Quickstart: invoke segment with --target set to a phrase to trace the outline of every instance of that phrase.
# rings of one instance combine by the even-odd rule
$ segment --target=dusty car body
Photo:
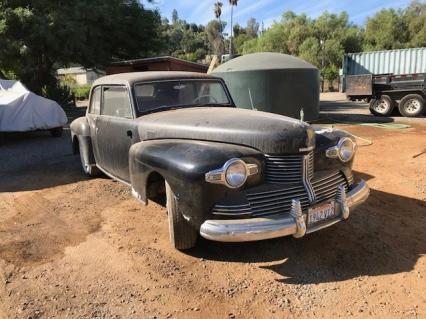
[[[306,234],[332,225],[349,217],[351,210],[366,200],[370,190],[364,181],[355,184],[351,169],[356,148],[353,138],[343,131],[331,130],[315,131],[308,123],[275,114],[236,108],[223,80],[204,74],[177,72],[145,72],[113,75],[100,78],[93,84],[87,116],[74,120],[71,125],[71,137],[75,153],[79,153],[84,171],[90,175],[96,175],[99,170],[131,187],[133,196],[146,205],[149,200],[167,204],[171,241],[177,249],[185,249],[193,247],[199,234],[208,239],[219,241],[253,241],[289,235],[300,238]]]

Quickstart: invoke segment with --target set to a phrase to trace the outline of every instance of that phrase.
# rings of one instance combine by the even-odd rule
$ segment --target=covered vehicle
[[[67,118],[65,112],[56,102],[37,95],[31,92],[19,81],[4,80],[0,80],[0,132],[23,132],[39,130],[49,130],[53,136],[60,136],[62,132],[62,128],[67,122]]]
[[[335,130],[316,130],[305,122],[272,113],[236,108],[223,80],[212,75],[183,72],[143,72],[112,75],[96,80],[91,90],[90,103],[86,116],[74,120],[70,127],[74,153],[79,154],[84,173],[93,176],[101,172],[131,187],[133,196],[144,204],[151,200],[167,205],[171,241],[176,249],[187,249],[193,247],[199,234],[205,238],[218,241],[253,241],[289,235],[300,237],[349,218],[350,211],[365,201],[370,193],[365,181],[355,182],[351,169],[356,150],[356,142],[347,132]]]

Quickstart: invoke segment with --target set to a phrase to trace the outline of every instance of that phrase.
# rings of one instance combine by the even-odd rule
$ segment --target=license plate
[[[309,209],[308,212],[308,226],[316,224],[336,217],[334,201],[333,202],[314,207]]]

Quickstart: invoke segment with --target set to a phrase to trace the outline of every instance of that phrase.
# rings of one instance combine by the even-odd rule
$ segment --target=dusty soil
[[[352,133],[373,140],[373,145],[359,148],[355,164],[356,176],[367,180],[372,190],[368,202],[352,214],[349,221],[307,236],[303,239],[283,238],[246,244],[224,244],[201,240],[196,248],[186,253],[173,250],[169,244],[165,209],[154,204],[143,207],[130,196],[128,188],[107,178],[87,179],[81,174],[78,158],[73,157],[67,136],[54,140],[42,133],[13,137],[0,151],[0,319],[13,318],[306,318],[366,317],[387,318],[426,318],[426,122],[411,123],[412,129],[390,130],[371,127],[345,126]]]

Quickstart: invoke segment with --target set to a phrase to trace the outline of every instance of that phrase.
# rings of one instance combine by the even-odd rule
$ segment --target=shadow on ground
[[[73,183],[87,179],[81,169],[80,161],[78,156],[73,155],[68,130],[64,130],[63,136],[59,138],[50,137],[49,132],[12,133],[8,134],[5,143],[0,146],[0,177],[1,181],[0,186],[0,192],[8,192],[37,190],[62,185]]]
[[[389,117],[380,117],[372,115],[361,114],[353,113],[320,113],[319,119],[314,124],[340,124],[340,123],[344,124],[365,123],[391,123],[396,121],[393,118]]]
[[[306,284],[341,281],[361,276],[377,276],[411,271],[421,255],[426,253],[426,203],[419,200],[379,191],[373,189],[369,198],[366,203],[353,212],[348,221],[309,235],[301,239],[295,239],[287,237],[264,241],[247,243],[217,243],[205,240],[201,240],[199,244],[190,254],[207,259],[231,262],[256,263],[269,263],[258,267],[273,271],[282,277],[279,281],[292,284]],[[358,177],[367,180],[373,176],[357,174]]]

